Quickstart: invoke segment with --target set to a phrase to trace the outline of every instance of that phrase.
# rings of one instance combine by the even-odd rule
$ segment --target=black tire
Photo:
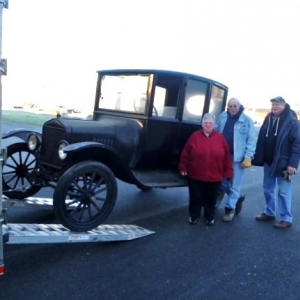
[[[32,172],[36,169],[37,163],[37,154],[28,150],[26,143],[15,143],[7,147],[7,157],[6,164],[2,168],[2,178],[3,194],[9,198],[18,199],[23,199],[34,195],[42,188],[39,186],[37,186],[32,183]]]
[[[97,227],[106,219],[114,208],[117,197],[117,182],[112,171],[108,167],[101,163],[93,161],[87,161],[76,164],[64,173],[59,180],[55,189],[53,199],[53,206],[55,214],[63,226],[73,231],[84,232]]]
[[[215,206],[216,207],[218,207],[221,203],[224,197],[225,193],[225,191],[221,188],[220,188],[217,199]]]

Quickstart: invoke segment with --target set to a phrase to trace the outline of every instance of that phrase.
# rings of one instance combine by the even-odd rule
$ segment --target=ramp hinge
[[[7,148],[2,148],[0,151],[0,162],[2,165],[6,164],[7,156]]]
[[[0,71],[2,74],[3,75],[7,75],[7,59],[1,59],[0,62]]]

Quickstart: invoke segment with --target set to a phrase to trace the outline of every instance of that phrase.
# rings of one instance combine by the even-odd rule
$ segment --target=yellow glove
[[[250,168],[252,165],[251,160],[253,159],[249,158],[245,158],[242,164],[242,167],[245,168]]]

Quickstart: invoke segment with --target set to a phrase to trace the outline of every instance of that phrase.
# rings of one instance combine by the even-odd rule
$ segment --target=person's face
[[[210,119],[205,120],[202,124],[202,125],[204,133],[210,133],[214,130],[215,124],[214,120]]]
[[[277,116],[280,115],[285,108],[286,107],[282,104],[276,101],[272,101],[271,108],[271,110],[274,114],[275,115]]]
[[[231,115],[236,115],[239,111],[240,106],[237,101],[233,100],[232,100],[228,102],[228,110]]]

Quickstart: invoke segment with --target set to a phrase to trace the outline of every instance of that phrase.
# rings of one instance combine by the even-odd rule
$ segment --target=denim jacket
[[[234,127],[234,132],[233,153],[234,151],[233,160],[235,162],[242,162],[246,158],[253,158],[256,146],[256,135],[254,125],[252,120],[249,116],[242,112],[240,116]],[[221,112],[221,114],[216,125],[216,131],[223,132],[227,119],[228,115],[227,111]]]

